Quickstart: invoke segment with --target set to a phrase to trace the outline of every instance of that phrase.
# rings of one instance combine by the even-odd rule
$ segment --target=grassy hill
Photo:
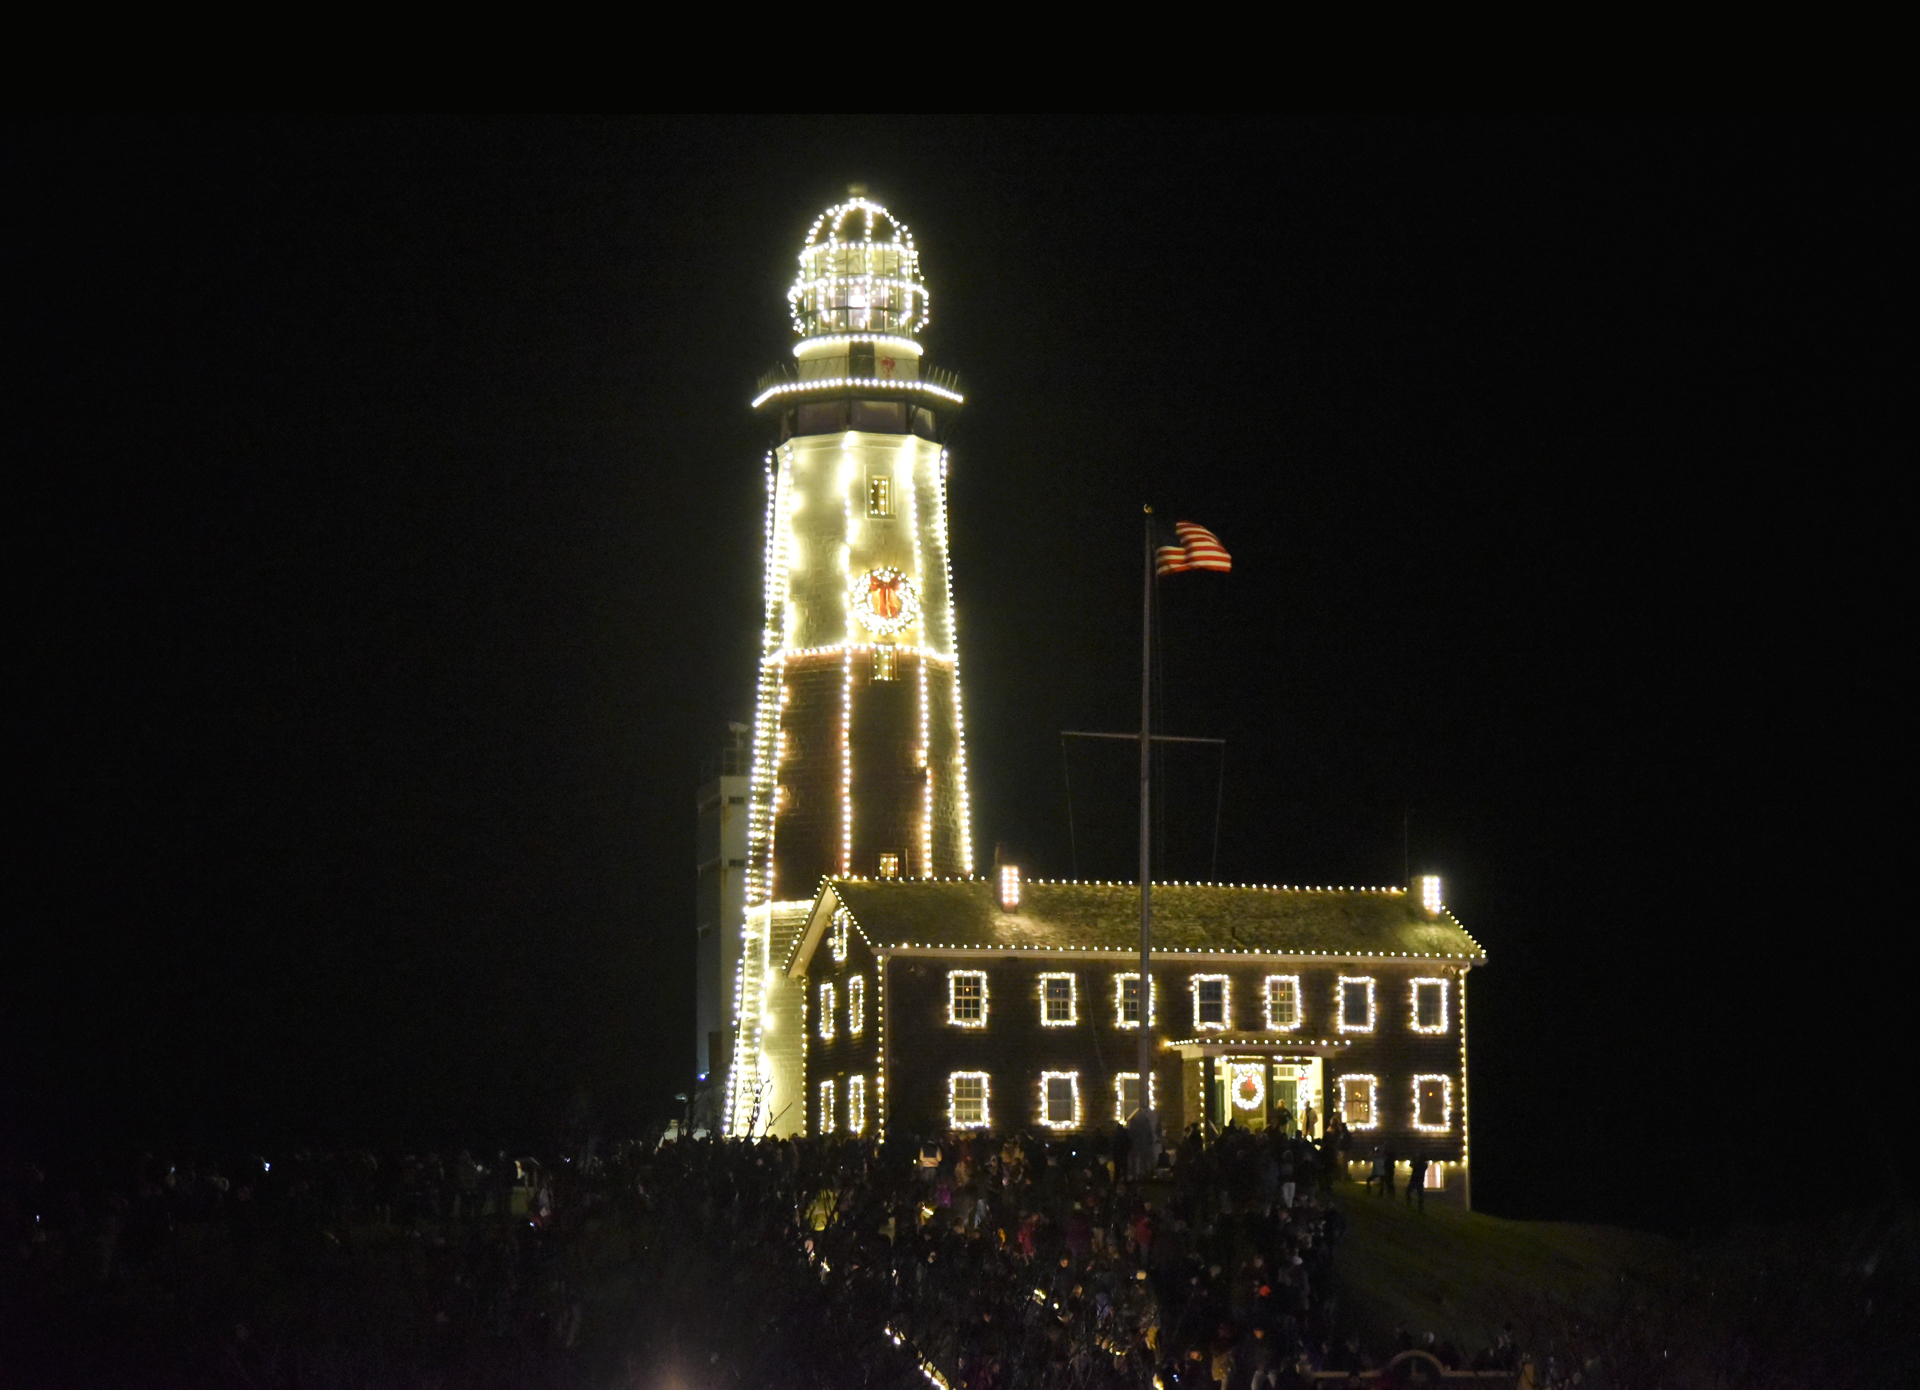
[[[1408,1208],[1397,1194],[1390,1200],[1370,1195],[1359,1185],[1343,1185],[1335,1198],[1349,1225],[1336,1254],[1341,1336],[1358,1335],[1363,1346],[1378,1353],[1392,1347],[1396,1327],[1404,1325],[1418,1337],[1429,1329],[1469,1353],[1492,1342],[1504,1323],[1519,1321],[1545,1300],[1561,1305],[1586,1303],[1608,1296],[1625,1274],[1656,1281],[1671,1275],[1682,1259],[1680,1244],[1664,1237],[1601,1225],[1511,1220],[1465,1212],[1431,1201],[1423,1213]]]

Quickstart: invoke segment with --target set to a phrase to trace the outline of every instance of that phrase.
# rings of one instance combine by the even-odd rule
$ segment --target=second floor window
[[[1412,1027],[1415,1032],[1426,1034],[1444,1034],[1448,1027],[1448,981],[1443,978],[1420,978],[1412,981]]]
[[[1372,1032],[1374,1028],[1375,981],[1370,977],[1353,977],[1341,976],[1338,981],[1338,1031],[1343,1032]]]
[[[847,1025],[850,1036],[857,1037],[862,1035],[864,1028],[864,977],[854,976],[847,981],[846,989],[847,999]]]
[[[1269,1030],[1290,1031],[1297,1027],[1300,1021],[1299,1001],[1300,995],[1299,976],[1268,976],[1266,980],[1266,1025]]]
[[[1071,1026],[1077,1022],[1077,1004],[1075,978],[1071,973],[1047,973],[1040,977],[1042,1025],[1050,1027]]]
[[[987,1020],[987,985],[985,973],[980,971],[951,971],[949,975],[949,1023],[959,1027],[985,1028]]]
[[[1115,976],[1115,1006],[1116,1026],[1123,1028],[1138,1028],[1140,1024],[1140,1000],[1139,977],[1137,973],[1120,973]],[[1157,1022],[1156,1013],[1150,1009],[1149,1024]],[[1154,1001],[1157,1005],[1157,987]]]
[[[820,985],[819,996],[818,1036],[823,1040],[832,1040],[835,1035],[835,990],[833,984],[828,983]]]
[[[1228,980],[1225,975],[1197,975],[1192,978],[1194,1025],[1198,1029],[1225,1030],[1229,1023],[1229,1003]]]

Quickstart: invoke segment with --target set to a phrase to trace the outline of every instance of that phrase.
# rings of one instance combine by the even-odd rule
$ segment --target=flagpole
[[[1153,1019],[1153,991],[1150,970],[1151,935],[1150,812],[1151,741],[1150,728],[1151,621],[1154,569],[1152,506],[1144,507],[1143,602],[1141,685],[1139,865],[1140,900],[1140,967],[1138,987],[1139,1018],[1138,1065],[1140,1108],[1147,1118],[1148,1151],[1140,1161],[1150,1175],[1156,1156],[1152,1151],[1152,1137],[1157,1131],[1153,1104],[1151,1026]]]

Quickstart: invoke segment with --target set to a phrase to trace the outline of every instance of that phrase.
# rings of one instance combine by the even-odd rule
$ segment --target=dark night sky
[[[1167,727],[1228,739],[1219,877],[1304,884],[1401,882],[1403,838],[1492,958],[1471,981],[1476,1198],[1494,1210],[1692,1224],[1769,1202],[1790,1173],[1870,1196],[1881,1151],[1906,1104],[1900,994],[1883,942],[1907,919],[1897,652],[1912,645],[1895,488],[1913,390],[1909,126],[1818,122],[913,122],[17,122],[0,128],[6,472],[14,481],[12,956],[0,987],[0,1144],[538,1143],[585,1116],[618,1135],[665,1111],[691,1068],[692,793],[702,758],[749,709],[759,615],[763,426],[745,409],[753,378],[788,349],[783,295],[805,227],[856,178],[914,227],[934,297],[930,358],[963,374],[971,400],[953,445],[952,519],[977,847],[1007,840],[1036,875],[1069,873],[1059,729],[1124,729],[1135,716],[1140,504],[1210,523],[1234,553],[1236,573],[1169,586],[1165,642]],[[1080,872],[1131,878],[1125,754],[1075,750]],[[1166,877],[1209,876],[1213,772],[1173,758]]]

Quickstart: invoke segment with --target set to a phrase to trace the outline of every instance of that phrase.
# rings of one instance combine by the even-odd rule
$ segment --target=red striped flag
[[[1196,523],[1181,521],[1173,525],[1177,544],[1158,546],[1155,552],[1156,574],[1161,576],[1191,570],[1207,570],[1225,573],[1231,570],[1231,557],[1213,533]]]

